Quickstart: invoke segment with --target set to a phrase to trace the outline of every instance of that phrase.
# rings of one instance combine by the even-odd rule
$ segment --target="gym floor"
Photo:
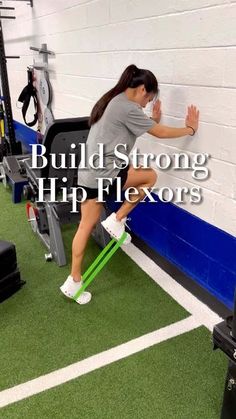
[[[63,296],[58,289],[68,274],[68,266],[60,268],[53,262],[44,262],[44,246],[33,233],[26,219],[25,203],[14,205],[11,201],[11,192],[0,184],[0,238],[16,244],[18,263],[22,277],[26,282],[22,289],[0,305],[0,354],[1,364],[0,387],[0,418],[72,418],[99,418],[192,419],[219,419],[227,362],[221,351],[212,351],[211,328],[220,319],[213,312],[192,296],[136,248],[131,244],[118,251],[90,286],[93,298],[90,304],[81,306]],[[63,235],[68,261],[70,260],[70,248],[76,225],[63,226]],[[86,253],[84,270],[94,260],[100,250],[92,238]]]

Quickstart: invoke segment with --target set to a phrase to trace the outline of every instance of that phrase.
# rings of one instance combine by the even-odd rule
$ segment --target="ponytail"
[[[94,106],[91,113],[89,121],[89,126],[91,126],[98,121],[99,121],[103,114],[110,101],[116,96],[121,93],[125,91],[128,87],[135,88],[144,83],[145,88],[148,93],[152,92],[157,94],[158,88],[158,83],[155,76],[150,70],[139,69],[136,65],[132,64],[125,69],[120,78],[117,84],[110,90],[102,96]]]

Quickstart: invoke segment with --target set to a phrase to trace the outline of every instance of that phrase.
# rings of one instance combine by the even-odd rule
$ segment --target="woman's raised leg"
[[[131,166],[128,171],[128,175],[125,183],[122,190],[127,190],[127,188],[135,188],[136,193],[133,195],[134,189],[129,197],[129,201],[127,200],[122,204],[117,213],[113,213],[106,218],[102,223],[103,226],[109,234],[117,240],[121,238],[125,230],[125,223],[127,215],[131,212],[136,205],[144,198],[145,194],[144,187],[151,188],[155,183],[157,178],[157,174],[154,170],[149,168],[147,169],[142,168],[142,167],[135,169]],[[123,244],[128,244],[131,240],[131,236],[128,234]]]
[[[129,196],[129,200],[132,202],[124,201],[124,202],[117,212],[116,215],[117,220],[121,220],[128,215],[139,202],[144,198],[145,194],[143,187],[150,188],[155,184],[157,179],[157,175],[155,171],[151,168],[146,169],[141,167],[136,169],[131,166],[128,171],[128,175],[123,190],[125,190],[130,187],[135,187],[137,190],[137,194]]]

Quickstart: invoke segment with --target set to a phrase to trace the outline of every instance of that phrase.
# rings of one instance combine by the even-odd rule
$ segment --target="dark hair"
[[[145,88],[148,93],[152,92],[156,94],[158,91],[158,83],[156,78],[152,72],[148,70],[144,69],[139,69],[136,65],[132,64],[125,69],[120,78],[117,84],[110,90],[102,96],[94,106],[91,113],[89,121],[90,126],[97,122],[102,116],[107,106],[112,99],[119,94],[125,91],[128,87],[135,88],[140,85],[144,84]]]

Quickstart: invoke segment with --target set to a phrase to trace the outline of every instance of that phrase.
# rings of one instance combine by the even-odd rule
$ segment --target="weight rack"
[[[22,150],[21,143],[16,141],[15,132],[13,122],[13,117],[11,103],[10,91],[8,78],[7,67],[7,59],[14,59],[21,58],[18,56],[6,56],[5,51],[4,39],[3,32],[2,23],[2,19],[15,19],[15,16],[4,16],[0,15],[0,72],[2,92],[1,100],[3,101],[5,114],[5,119],[7,131],[7,138],[2,139],[0,154],[0,160],[1,158],[1,154],[5,155],[8,154],[12,155],[21,154]],[[4,0],[5,2],[8,1],[26,2],[29,6],[33,7],[33,0]],[[0,3],[0,10],[15,10],[15,7],[8,7],[2,6],[2,0]]]

